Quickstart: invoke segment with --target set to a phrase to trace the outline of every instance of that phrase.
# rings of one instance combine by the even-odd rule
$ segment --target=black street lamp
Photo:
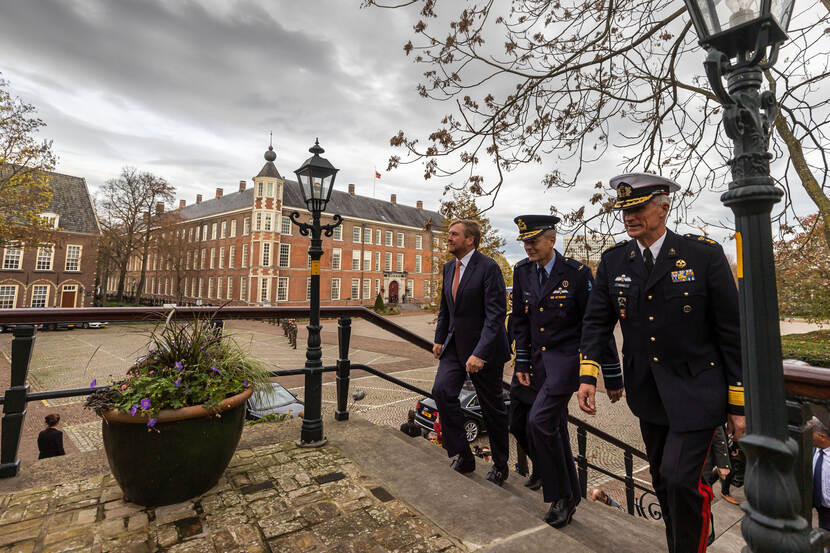
[[[321,216],[331,195],[336,175],[338,171],[327,159],[320,157],[324,150],[315,139],[315,145],[308,150],[312,155],[295,172],[305,202],[312,216],[311,224],[300,222],[298,212],[294,211],[289,216],[292,222],[298,226],[300,234],[304,236],[311,234],[311,244],[308,251],[311,261],[310,311],[305,369],[305,401],[304,414],[299,445],[303,447],[320,447],[327,441],[323,434],[323,427],[321,411],[322,379],[322,355],[320,333],[320,259],[322,255],[322,232],[328,237],[332,236],[334,229],[343,222],[339,213],[333,216],[334,223],[330,225],[321,225]]]
[[[793,466],[799,448],[787,434],[787,418],[770,216],[772,207],[784,195],[770,176],[768,145],[771,127],[779,111],[773,91],[760,92],[763,71],[775,64],[779,47],[785,40],[794,0],[685,0],[702,47],[708,50],[705,68],[712,90],[724,107],[723,123],[727,134],[734,142],[734,156],[730,163],[733,181],[720,200],[735,213],[740,303],[742,365],[746,401],[747,435],[740,441],[747,457],[745,516],[741,527],[750,552],[811,552],[809,524],[800,513],[801,501]],[[725,76],[728,90],[724,89]]]

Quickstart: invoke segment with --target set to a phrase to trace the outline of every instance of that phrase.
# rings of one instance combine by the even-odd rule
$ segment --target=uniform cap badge
[[[687,264],[685,260],[681,259],[679,259],[675,262],[675,266],[680,269],[681,269],[685,268]]]
[[[523,232],[527,230],[527,226],[523,219],[519,218],[518,220],[517,218],[517,225],[520,231]]]
[[[629,197],[632,193],[633,190],[630,184],[624,183],[620,183],[617,187],[617,194],[619,198],[625,198]]]

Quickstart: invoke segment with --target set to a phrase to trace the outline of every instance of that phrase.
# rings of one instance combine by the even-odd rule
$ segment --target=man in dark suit
[[[445,447],[450,457],[454,457],[451,467],[461,473],[469,473],[475,470],[475,459],[466,439],[463,413],[460,406],[459,394],[468,372],[475,388],[489,436],[494,465],[486,478],[501,486],[508,476],[508,439],[507,416],[502,393],[503,364],[511,357],[505,329],[506,305],[506,289],[499,265],[493,260],[477,251],[481,236],[480,225],[473,220],[455,221],[449,226],[447,237],[448,251],[456,258],[443,266],[443,285],[433,349],[434,356],[440,361],[432,392],[441,418]]]
[[[812,431],[814,449],[812,462],[813,474],[812,484],[813,506],[817,510],[819,521],[819,527],[825,530],[830,530],[830,430],[815,416],[806,424]]]
[[[514,271],[511,322],[516,345],[515,373],[521,385],[531,389],[534,379],[538,379],[541,385],[529,411],[527,428],[534,469],[542,479],[544,501],[551,504],[544,520],[558,529],[570,523],[581,495],[567,427],[568,403],[579,385],[579,350],[582,320],[593,284],[591,270],[582,263],[564,256],[555,250],[557,217],[546,215],[523,215],[514,220],[519,229],[518,239],[522,241],[528,257],[516,265]],[[613,339],[608,339],[601,358],[607,389],[612,390],[622,388],[619,362]]]
[[[654,175],[626,174],[610,180],[618,195],[614,208],[621,210],[627,233],[633,240],[622,242],[603,253],[594,287],[583,322],[579,398],[580,409],[590,414],[596,414],[594,396],[599,357],[618,320],[624,337],[622,352],[627,402],[639,421],[649,460],[652,482],[661,505],[670,553],[698,553],[705,550],[711,511],[712,490],[700,478],[715,429],[726,420],[729,431],[737,441],[745,432],[737,289],[727,260],[720,245],[707,237],[691,235],[680,236],[668,230],[665,223],[669,210],[669,194],[680,189],[674,181]]]

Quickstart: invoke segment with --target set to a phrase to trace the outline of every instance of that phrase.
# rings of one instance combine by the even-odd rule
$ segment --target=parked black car
[[[466,409],[464,426],[468,442],[474,442],[480,434],[486,432],[486,429],[475,390],[469,383],[460,391],[459,398],[461,407]],[[415,410],[416,414],[415,419],[417,424],[428,431],[432,431],[434,422],[438,413],[434,400],[430,398],[422,398],[417,404]],[[503,391],[505,405],[509,407],[510,401],[508,391]]]

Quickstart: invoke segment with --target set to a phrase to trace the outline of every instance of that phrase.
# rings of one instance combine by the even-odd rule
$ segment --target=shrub
[[[784,359],[796,359],[804,361],[814,366],[819,367],[830,368],[830,330],[826,329],[802,334],[788,335],[782,337],[782,355]]]

